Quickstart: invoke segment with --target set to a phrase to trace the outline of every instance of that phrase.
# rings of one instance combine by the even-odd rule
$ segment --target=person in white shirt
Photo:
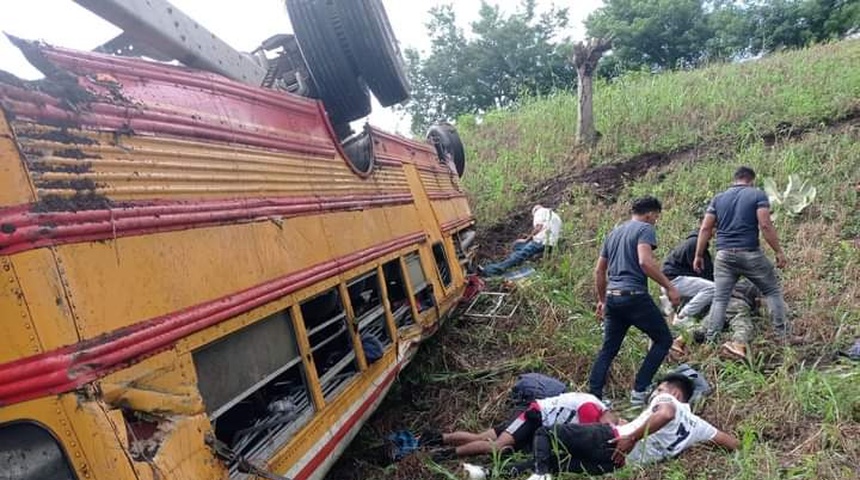
[[[535,205],[532,209],[533,227],[529,235],[515,241],[511,254],[504,260],[500,262],[489,264],[483,267],[479,267],[479,275],[484,276],[500,275],[505,271],[523,262],[556,246],[559,238],[562,224],[561,219],[557,213],[541,205]]]
[[[510,448],[522,451],[532,443],[534,434],[541,427],[549,428],[561,424],[587,424],[600,422],[613,424],[617,422],[617,417],[606,405],[593,395],[585,393],[572,392],[534,401],[524,410],[517,413],[509,423],[478,433],[460,431],[448,433],[424,432],[421,439],[423,446],[443,445],[451,447],[436,451],[433,456],[437,460],[486,454]]]
[[[551,480],[551,474],[560,471],[580,472],[596,475],[610,472],[627,464],[648,464],[675,457],[685,450],[699,443],[709,442],[729,450],[737,450],[740,442],[732,435],[719,430],[692,412],[688,403],[694,388],[692,380],[681,374],[670,374],[663,378],[654,392],[646,409],[632,422],[617,427],[609,425],[558,425],[552,428],[541,428],[534,435],[534,474],[527,480]]]

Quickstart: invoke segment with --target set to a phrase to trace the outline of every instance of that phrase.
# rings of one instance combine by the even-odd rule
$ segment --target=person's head
[[[599,419],[599,423],[610,425],[621,425],[627,422],[619,417],[615,411],[610,409],[604,410]]]
[[[631,207],[631,213],[636,219],[653,224],[658,220],[662,210],[662,206],[659,200],[652,196],[645,196],[634,200]]]
[[[734,182],[738,184],[743,184],[747,185],[751,184],[755,181],[756,177],[756,173],[751,167],[741,166],[734,172],[733,177]]]
[[[672,373],[663,377],[659,382],[655,390],[654,394],[666,393],[672,395],[681,402],[688,403],[694,392],[695,385],[692,379],[680,373]]]

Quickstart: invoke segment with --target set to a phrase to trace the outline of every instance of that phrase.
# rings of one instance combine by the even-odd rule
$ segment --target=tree
[[[712,60],[732,60],[767,53],[778,49],[803,47],[814,43],[840,38],[860,28],[860,3],[856,0],[606,0],[603,6],[586,19],[587,33],[594,38],[612,37],[614,48],[612,54],[600,69],[611,76],[633,69],[659,70],[694,67]]]
[[[474,114],[514,104],[523,94],[545,94],[557,89],[570,89],[573,85],[573,68],[569,61],[571,47],[565,39],[555,40],[568,22],[567,10],[554,7],[542,14],[536,13],[535,0],[523,0],[517,10],[509,15],[504,15],[497,6],[491,6],[482,0],[478,20],[471,24],[471,35],[467,36],[457,25],[453,8],[449,5],[430,9],[431,19],[427,26],[431,41],[430,53],[425,56],[414,50],[405,51],[407,68],[413,85],[413,100],[403,108],[412,116],[412,130],[420,135],[433,120],[451,120],[462,114]]]
[[[646,68],[653,71],[693,66],[699,64],[703,56],[703,47],[713,35],[708,23],[702,0],[606,0],[601,8],[592,13],[585,22],[588,35],[593,38],[613,38],[613,61],[620,70],[632,70]]]
[[[573,61],[577,72],[578,84],[578,120],[576,134],[577,143],[581,145],[592,146],[596,143],[597,138],[593,115],[593,76],[602,55],[611,48],[611,41],[607,39],[591,39],[587,42],[580,42],[574,45]]]
[[[768,52],[784,48],[798,48],[825,41],[840,38],[851,32],[860,29],[860,3],[855,0],[770,0],[756,2],[748,7],[748,14],[753,24],[752,43],[755,53]]]

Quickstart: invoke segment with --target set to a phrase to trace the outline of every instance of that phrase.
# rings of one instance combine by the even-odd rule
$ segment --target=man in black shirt
[[[690,318],[700,316],[709,308],[714,294],[713,271],[713,265],[710,254],[706,249],[704,253],[704,267],[701,273],[695,271],[693,265],[698,237],[698,231],[694,231],[671,251],[664,261],[662,271],[679,290],[682,300],[687,302],[676,316],[673,323],[677,325],[686,324]]]

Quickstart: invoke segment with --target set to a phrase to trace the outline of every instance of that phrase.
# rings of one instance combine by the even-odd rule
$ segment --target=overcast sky
[[[4,2],[0,23],[0,31],[28,39],[40,39],[52,44],[72,48],[90,50],[121,33],[117,28],[69,0],[16,0]],[[172,0],[173,4],[235,48],[242,51],[251,51],[272,34],[292,31],[283,0],[249,0],[235,1],[193,0]],[[467,32],[469,22],[477,18],[480,0],[383,0],[394,31],[402,47],[425,49],[429,46],[425,25],[430,16],[426,13],[431,7],[449,3],[454,4],[458,20]],[[0,40],[0,68],[24,78],[33,79],[41,76],[3,36]],[[583,34],[582,20],[601,4],[601,0],[556,0],[555,5],[569,7],[571,15],[571,27],[568,33],[575,38],[581,38]],[[408,131],[408,122],[374,103],[374,110],[370,117],[370,123],[389,130]],[[521,0],[487,0],[508,12],[515,10]],[[542,10],[553,4],[553,0],[536,0]]]

